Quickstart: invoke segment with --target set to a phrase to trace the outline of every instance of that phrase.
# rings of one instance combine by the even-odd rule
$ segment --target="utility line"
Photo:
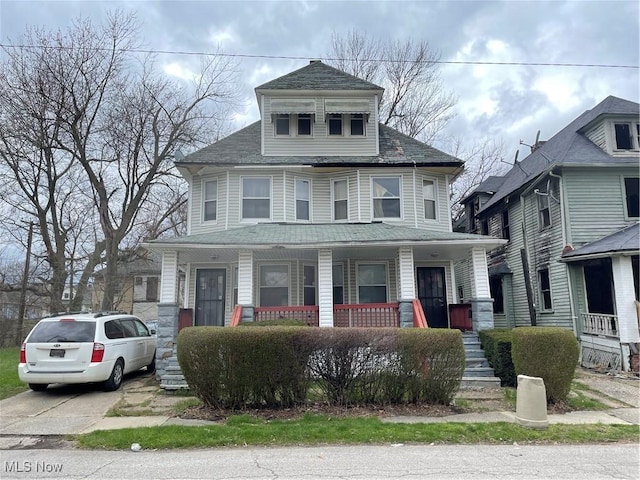
[[[537,62],[509,62],[487,61],[435,60],[430,62],[436,64],[459,65],[479,65],[502,66],[527,66],[550,67],[571,67],[596,68],[640,69],[639,65],[605,64],[571,63]],[[304,60],[317,57],[272,55],[217,53],[171,50],[137,49],[139,48],[127,48],[118,50],[124,52],[150,54],[221,57],[267,59]],[[57,50],[71,50],[74,48],[60,45],[55,46],[43,45],[28,45],[24,44],[16,45],[6,44],[0,43],[0,48],[9,48],[16,49],[21,48],[30,49]],[[411,63],[411,60],[358,59],[359,61],[368,62]],[[319,57],[323,60],[330,61],[351,61],[355,59],[341,58]],[[94,51],[111,51],[110,48],[93,47]]]

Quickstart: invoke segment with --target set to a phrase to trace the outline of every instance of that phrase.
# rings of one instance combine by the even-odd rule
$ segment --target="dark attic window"
[[[615,128],[616,148],[620,150],[629,150],[633,149],[633,144],[631,134],[631,129],[630,124],[623,123],[617,124],[619,123],[615,124]]]

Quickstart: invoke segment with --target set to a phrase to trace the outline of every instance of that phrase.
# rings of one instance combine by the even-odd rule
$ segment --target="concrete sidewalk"
[[[0,449],[15,448],[28,442],[30,437],[53,436],[87,433],[91,431],[166,425],[203,425],[216,424],[210,421],[182,419],[175,416],[175,405],[188,399],[186,397],[162,392],[150,376],[129,379],[118,392],[103,392],[99,390],[67,390],[40,392],[25,392],[10,398],[0,401]],[[564,414],[549,414],[548,419],[550,424],[640,424],[640,381],[637,376],[626,374],[609,375],[578,368],[575,380],[585,387],[582,393],[602,402],[611,409],[600,411],[577,411]],[[488,393],[501,407],[480,412],[449,415],[440,417],[418,416],[398,416],[381,418],[385,422],[408,423],[435,423],[458,422],[466,423],[515,422],[515,411],[506,411],[501,403],[502,393],[500,389]],[[487,392],[461,392],[460,397],[481,399]],[[115,410],[123,416],[106,416],[107,412]]]

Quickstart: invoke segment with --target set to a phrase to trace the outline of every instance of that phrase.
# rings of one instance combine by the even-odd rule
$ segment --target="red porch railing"
[[[281,306],[279,307],[256,307],[254,310],[254,319],[256,322],[268,320],[283,319],[294,319],[303,321],[310,326],[319,327],[319,306]]]
[[[400,327],[399,316],[398,303],[378,303],[374,304],[334,305],[334,327]]]
[[[419,299],[414,299],[412,303],[413,309],[413,326],[416,328],[428,328],[426,318],[423,310],[422,305]]]
[[[240,323],[242,316],[242,306],[240,305],[236,305],[233,311],[230,326],[232,327],[236,327]]]

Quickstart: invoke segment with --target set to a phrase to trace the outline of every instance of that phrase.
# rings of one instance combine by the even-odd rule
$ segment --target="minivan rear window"
[[[81,321],[63,322],[55,321],[53,322],[42,322],[37,325],[28,339],[27,343],[45,343],[68,342],[94,342],[96,322],[85,322]]]

